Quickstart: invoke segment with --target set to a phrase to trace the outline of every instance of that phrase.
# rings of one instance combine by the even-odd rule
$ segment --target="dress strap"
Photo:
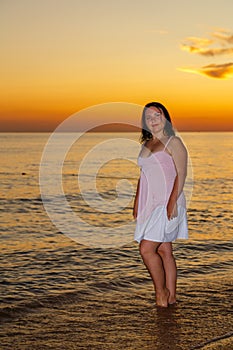
[[[164,151],[166,149],[170,141],[173,137],[172,135],[171,138],[170,136],[164,147]]]

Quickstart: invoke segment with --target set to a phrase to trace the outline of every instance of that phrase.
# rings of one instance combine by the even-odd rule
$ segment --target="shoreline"
[[[155,306],[153,286],[149,284],[145,285],[138,285],[137,289],[124,288],[114,289],[105,289],[103,284],[89,290],[76,291],[77,293],[63,295],[52,298],[47,297],[46,302],[41,302],[41,306],[28,308],[7,320],[0,331],[1,343],[4,349],[25,350],[33,348],[40,350],[47,348],[57,350],[89,349],[134,350],[144,349],[151,350],[167,349],[172,350],[193,350],[197,349],[210,350],[227,350],[232,341],[233,334],[230,332],[232,324],[232,317],[228,311],[231,298],[230,281],[224,278],[220,280],[204,281],[189,279],[178,285],[178,304],[162,309]]]

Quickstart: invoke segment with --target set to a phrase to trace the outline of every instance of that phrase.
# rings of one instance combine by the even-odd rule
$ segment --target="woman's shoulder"
[[[170,141],[169,144],[172,145],[179,145],[183,144],[183,143],[182,139],[178,136],[176,135],[174,135],[170,137]]]
[[[179,136],[175,135],[173,136],[172,136],[169,143],[168,148],[170,148],[171,151],[181,149],[179,150],[183,149],[187,149],[186,148],[182,140]]]

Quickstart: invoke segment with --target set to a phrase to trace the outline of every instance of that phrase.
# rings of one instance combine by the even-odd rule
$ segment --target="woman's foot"
[[[176,298],[177,297],[170,295],[168,301],[169,305],[172,305],[176,303]]]
[[[156,294],[156,305],[162,307],[168,307],[169,301],[169,296],[170,294],[168,289],[166,287],[162,292],[158,293],[157,291]]]

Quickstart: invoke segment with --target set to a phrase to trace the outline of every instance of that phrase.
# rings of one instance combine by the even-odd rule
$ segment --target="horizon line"
[[[14,130],[0,131],[1,134],[6,133],[51,133],[55,132],[66,133],[84,132],[82,130],[72,131],[73,130],[60,131],[56,131],[56,129],[54,130],[42,130],[44,131],[36,130]],[[140,133],[141,131],[119,130],[111,131],[113,130],[88,130],[83,133]],[[175,132],[220,132],[233,132],[233,128],[232,130],[208,130],[190,130],[186,129],[188,130],[175,130]]]

